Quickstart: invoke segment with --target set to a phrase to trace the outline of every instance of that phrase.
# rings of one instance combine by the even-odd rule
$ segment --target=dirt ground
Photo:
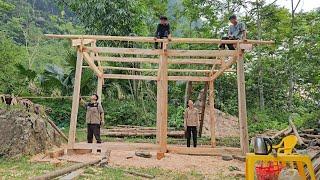
[[[148,168],[159,168],[176,171],[183,172],[190,172],[195,171],[204,175],[208,174],[213,175],[222,174],[225,176],[238,176],[244,173],[245,167],[245,163],[237,160],[225,161],[220,157],[210,156],[197,156],[174,154],[169,153],[164,156],[166,157],[158,161],[156,158],[156,152],[151,152],[152,156],[151,158],[144,158],[136,156],[134,151],[125,151],[120,150],[116,151],[111,151],[110,165],[115,166],[125,167]]]
[[[156,151],[151,147],[155,146],[151,144],[139,143],[126,143],[108,142],[107,145],[111,150],[109,162],[109,165],[113,167],[128,168],[157,168],[167,170],[185,173],[190,172],[195,172],[199,173],[203,175],[215,176],[219,176],[244,177],[245,163],[241,161],[233,159],[234,160],[226,161],[222,160],[222,157],[218,156],[205,156],[183,155],[179,154],[167,153],[163,159],[159,160],[156,159]],[[83,162],[95,159],[102,158],[99,154],[86,154],[64,155],[56,160],[60,161]],[[146,147],[149,145],[148,150],[143,150],[151,153],[152,157],[148,158],[139,157],[135,155],[137,145],[140,145]],[[47,161],[46,158],[40,161]],[[51,158],[51,162],[54,162]]]

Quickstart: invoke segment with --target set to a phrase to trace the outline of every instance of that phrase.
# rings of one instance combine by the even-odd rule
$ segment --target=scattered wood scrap
[[[100,159],[98,159],[92,160],[88,162],[81,163],[75,164],[71,166],[61,169],[50,172],[41,176],[39,176],[31,178],[33,180],[46,180],[55,178],[77,170],[85,167],[88,166],[100,163],[105,157],[106,159],[106,155],[105,155]]]

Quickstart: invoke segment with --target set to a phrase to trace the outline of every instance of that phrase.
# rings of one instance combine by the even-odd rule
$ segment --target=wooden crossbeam
[[[161,55],[159,54],[163,51],[156,49],[149,49],[131,48],[122,48],[104,47],[86,47],[86,49],[92,51],[101,53],[114,54],[125,54],[142,55]]]
[[[136,75],[132,75],[116,74],[105,74],[102,76],[106,79],[121,79],[136,80],[157,80],[157,77],[155,76],[148,76]]]
[[[102,77],[103,74],[96,65],[95,65],[93,60],[90,55],[86,52],[82,52],[84,56],[85,61],[87,62],[91,69],[95,72],[98,77]]]
[[[101,66],[100,68],[104,69],[117,70],[131,71],[142,72],[158,72],[158,69],[148,69],[130,68],[124,67],[106,66]],[[213,72],[214,73],[220,71],[218,70],[205,70],[187,69],[168,69],[168,72],[186,73],[209,73]],[[223,72],[236,72],[236,70],[234,69],[229,69],[231,68],[227,69]],[[90,68],[90,66],[81,66],[84,68]]]
[[[171,81],[198,81],[202,82],[206,81],[210,81],[210,77],[203,77],[187,76],[168,76],[168,80]]]
[[[172,56],[179,57],[185,56],[208,57],[222,57],[235,56],[237,51],[231,50],[168,50],[168,56]]]
[[[211,64],[209,65],[216,64],[221,64],[221,60],[213,59],[169,59],[168,62],[170,64]]]
[[[159,63],[159,59],[151,58],[141,58],[125,57],[114,57],[98,56],[100,57],[95,57],[96,62],[97,61],[106,62],[132,62],[149,63],[157,64]]]
[[[122,67],[106,66],[101,67],[104,69],[119,70],[131,71],[142,72],[158,72],[158,69],[148,69],[132,68]]]
[[[171,38],[171,41],[168,41],[168,39],[157,39],[155,42],[154,37],[143,37],[123,36],[114,36],[94,35],[67,35],[49,34],[45,34],[46,37],[51,38],[72,39],[91,39],[102,40],[117,41],[121,41],[142,42],[151,42],[149,43],[156,42],[165,42],[170,44],[171,43],[196,43],[211,44],[232,43],[236,44],[236,43],[259,44],[274,44],[274,41],[251,40],[245,40],[247,41],[239,40],[223,40],[219,39],[199,38]]]
[[[98,56],[100,57],[95,57],[96,62],[97,61],[106,62],[130,62],[149,63],[157,64],[159,63],[159,59],[153,58],[143,58],[125,57],[116,57]],[[210,64],[221,64],[221,60],[219,59],[192,59],[180,58],[182,59],[172,58],[174,59],[169,59],[168,62],[170,64]]]
[[[151,76],[135,75],[116,74],[105,74],[102,76],[106,79],[120,79],[137,80],[147,80],[151,81],[152,80],[157,80],[159,79],[155,76]],[[168,80],[171,81],[199,81],[197,82],[206,81],[210,81],[210,79],[209,77],[205,77],[187,76],[168,76]]]

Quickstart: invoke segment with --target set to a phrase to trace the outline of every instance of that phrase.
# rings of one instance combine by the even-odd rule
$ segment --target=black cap
[[[229,18],[229,20],[236,19],[237,19],[237,16],[235,15],[231,15]]]
[[[165,16],[160,16],[160,20],[167,20],[169,19]]]

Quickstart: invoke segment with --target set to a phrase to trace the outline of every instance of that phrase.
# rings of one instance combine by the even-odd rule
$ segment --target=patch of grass
[[[124,171],[124,170],[137,172],[154,176],[160,180],[182,180],[189,179],[187,180],[210,179],[238,179],[233,177],[225,176],[221,175],[223,174],[215,175],[205,175],[201,174],[195,170],[190,172],[179,172],[170,170],[166,170],[158,168],[131,168],[109,167],[100,167],[93,166],[89,167],[86,167],[83,174],[78,179],[90,179],[103,180],[107,179],[114,180],[123,180],[121,179],[133,180],[144,179],[144,178],[137,176],[132,175]],[[53,164],[47,163],[33,163],[29,162],[29,157],[24,157],[17,159],[0,159],[0,179],[27,179],[31,177],[42,175],[51,171],[63,168],[72,164],[70,163],[65,163],[58,167],[54,166]]]
[[[45,173],[49,172],[57,168],[53,164],[47,163],[33,163],[29,162],[29,157],[23,157],[16,159],[0,158],[0,179],[27,179],[27,177],[31,177],[44,174]],[[66,164],[62,164],[59,168],[69,165],[69,163],[64,163]]]

